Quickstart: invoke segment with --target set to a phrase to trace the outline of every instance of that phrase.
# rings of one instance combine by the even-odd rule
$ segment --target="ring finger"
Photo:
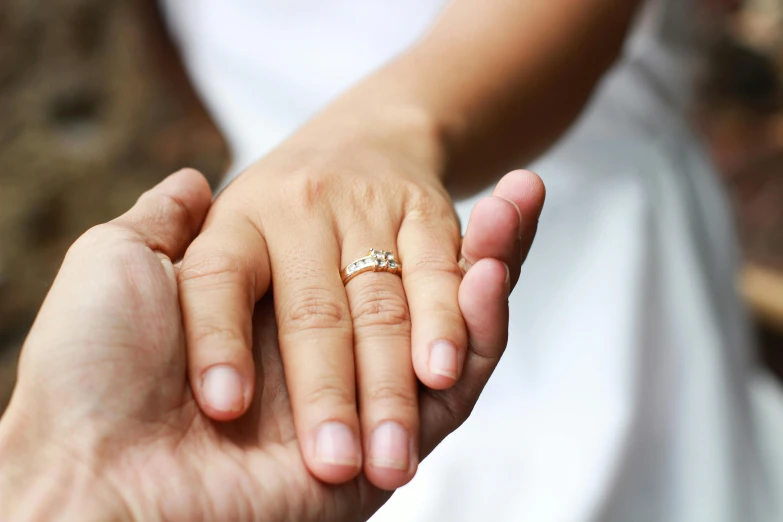
[[[396,243],[394,231],[390,229],[368,234],[359,233],[347,236],[343,250],[343,265],[351,268],[354,261],[361,259],[358,266],[367,273],[352,273],[345,285],[354,329],[354,354],[365,459],[364,470],[370,482],[383,489],[394,489],[407,483],[413,477],[418,461],[419,422],[416,378],[412,368],[410,340],[411,326],[407,302],[400,277],[393,273],[398,265],[399,259],[389,259],[382,251],[391,252]],[[381,251],[374,256],[368,254],[371,246]]]

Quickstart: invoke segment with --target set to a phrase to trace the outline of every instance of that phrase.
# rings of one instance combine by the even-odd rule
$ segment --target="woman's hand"
[[[240,520],[272,522],[286,520],[357,520],[367,518],[389,495],[371,486],[363,475],[340,487],[327,486],[310,475],[300,453],[280,358],[271,299],[261,300],[254,315],[252,345],[258,382],[249,412],[235,422],[213,423],[196,405],[187,382],[186,357],[173,260],[179,258],[199,228],[211,198],[205,179],[191,170],[173,175],[143,197],[129,213],[84,235],[70,250],[24,345],[13,398],[0,423],[0,519],[22,522],[29,520]],[[493,223],[484,216],[471,221],[465,248],[479,259],[464,278],[458,295],[471,338],[471,349],[465,359],[462,379],[447,391],[422,390],[419,396],[422,456],[426,454],[466,418],[506,346],[508,283],[502,262],[484,257],[502,246],[479,238]],[[513,197],[526,191],[518,180],[511,179],[501,190]]]
[[[375,116],[368,111],[353,119],[344,110],[323,114],[236,179],[214,203],[200,235],[185,254],[179,278],[184,323],[187,338],[190,380],[198,403],[207,415],[220,421],[238,418],[249,408],[254,392],[254,364],[251,349],[251,318],[254,304],[273,287],[280,346],[298,436],[305,462],[315,477],[338,484],[354,478],[362,468],[372,483],[389,490],[408,482],[417,468],[419,449],[418,379],[430,389],[447,389],[460,379],[468,347],[468,335],[458,299],[461,280],[459,225],[451,202],[440,180],[443,168],[433,132],[414,111]],[[522,251],[527,250],[544,196],[540,180],[531,173],[515,173],[525,190],[514,203],[502,198],[490,198],[491,219],[511,235],[494,238],[502,244],[498,258],[512,268],[511,279],[516,281]],[[402,265],[402,277],[382,272],[361,274],[344,286],[339,271],[352,261],[367,254],[370,248],[393,251]]]

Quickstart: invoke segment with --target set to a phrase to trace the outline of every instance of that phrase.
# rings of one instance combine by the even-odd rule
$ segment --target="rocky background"
[[[214,184],[227,162],[226,147],[192,91],[166,38],[154,3],[137,0],[1,0],[0,5],[0,412],[8,399],[19,348],[69,244],[90,226],[107,220],[128,209],[142,192],[175,170],[187,165],[201,170]]]
[[[69,244],[87,228],[122,213],[147,188],[183,165],[198,168],[215,184],[227,162],[227,148],[189,86],[152,0],[1,0],[0,5],[0,413],[11,394],[19,348]],[[783,123],[778,61],[780,49],[778,20],[768,6],[760,11],[746,10],[715,44],[715,66],[704,82],[704,104],[696,114],[738,205],[739,225],[749,262],[783,272]],[[763,356],[774,366],[780,364],[783,351],[774,318],[760,331],[764,342]],[[775,305],[783,293],[771,292],[765,278],[759,285]]]

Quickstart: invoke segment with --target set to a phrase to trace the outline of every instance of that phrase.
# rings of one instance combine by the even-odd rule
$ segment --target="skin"
[[[497,180],[504,169],[530,160],[547,148],[574,120],[598,80],[618,55],[637,2],[629,0],[455,0],[418,44],[347,92],[277,148],[247,170],[221,194],[209,212],[202,231],[185,254],[179,277],[190,377],[197,402],[207,416],[224,422],[241,417],[250,407],[256,380],[251,338],[251,319],[255,303],[273,289],[281,352],[297,432],[306,465],[322,481],[342,484],[363,472],[378,488],[393,489],[409,481],[416,471],[420,438],[418,381],[433,390],[446,390],[464,377],[469,331],[460,306],[460,231],[450,195],[471,193]],[[403,264],[402,278],[386,273],[362,274],[344,287],[338,274],[348,263],[366,254],[370,247],[393,251]],[[517,201],[525,230],[530,230],[537,216]],[[513,218],[513,205],[495,202],[501,217]],[[529,179],[528,193],[543,194],[540,181]]]
[[[312,476],[302,455],[281,358],[271,296],[262,299],[255,308],[251,338],[256,380],[248,412],[234,422],[214,422],[199,409],[188,382],[185,345],[174,261],[180,257],[201,226],[212,197],[205,179],[195,171],[187,170],[175,174],[141,197],[132,210],[112,222],[92,228],[71,247],[23,348],[16,389],[0,424],[0,519],[22,522],[33,520],[107,520],[182,521],[219,520],[298,521],[359,520],[368,518],[389,496],[362,475],[339,486],[329,485]],[[513,171],[498,184],[496,196],[478,203],[465,240],[466,257],[461,264],[468,270],[457,292],[471,344],[459,383],[445,391],[422,390],[417,398],[421,437],[417,456],[423,457],[466,418],[502,354],[506,341],[511,273],[517,273],[534,231],[521,220],[538,214],[544,199],[535,174]]]

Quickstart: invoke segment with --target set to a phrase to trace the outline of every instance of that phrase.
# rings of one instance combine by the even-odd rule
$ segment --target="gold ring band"
[[[341,276],[344,284],[347,284],[353,278],[362,273],[371,271],[376,272],[387,272],[401,276],[402,266],[395,258],[393,253],[389,251],[382,251],[374,249],[370,249],[368,255],[360,258],[347,265],[341,272]]]

